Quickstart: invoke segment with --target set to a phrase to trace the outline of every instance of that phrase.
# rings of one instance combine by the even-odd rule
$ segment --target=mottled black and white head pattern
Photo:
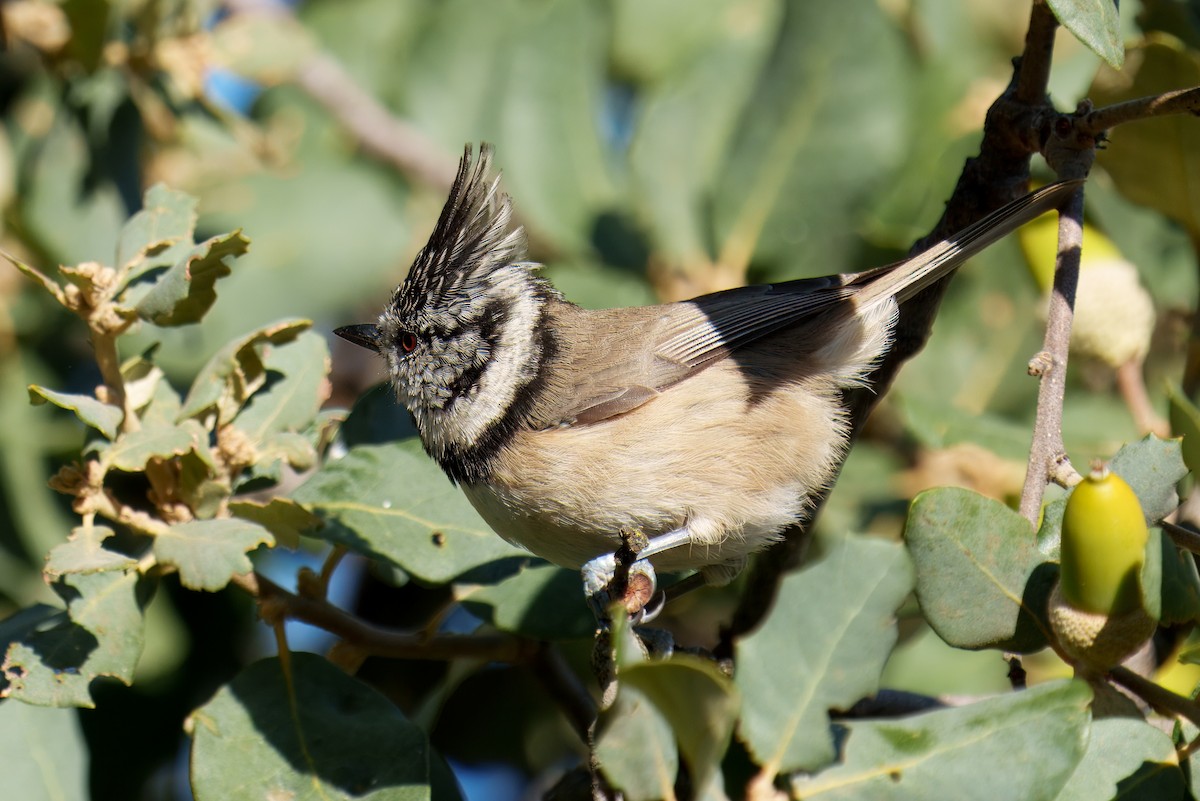
[[[524,261],[525,241],[523,229],[512,226],[511,199],[498,190],[499,178],[490,174],[492,151],[485,143],[476,161],[467,146],[450,194],[432,234],[378,321],[378,350],[385,357],[398,399],[410,410],[426,449],[454,480],[471,482],[486,479],[491,460],[528,416],[536,400],[542,364],[554,351],[553,335],[542,325],[543,307],[555,291],[532,272],[536,265]]]

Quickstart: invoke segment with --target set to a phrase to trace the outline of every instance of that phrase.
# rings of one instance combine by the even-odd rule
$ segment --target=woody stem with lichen
[[[140,429],[140,421],[134,409],[130,408],[121,370],[116,341],[117,334],[91,327],[91,338],[97,363],[108,394],[107,402],[123,410],[122,431],[129,433]]]

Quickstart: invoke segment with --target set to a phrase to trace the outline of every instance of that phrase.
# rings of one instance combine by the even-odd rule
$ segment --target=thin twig
[[[1162,116],[1184,114],[1200,115],[1200,87],[1193,87],[1134,99],[1093,110],[1078,121],[1077,125],[1082,132],[1097,136],[1118,125],[1133,121]]]
[[[394,114],[366,91],[350,76],[338,61],[326,53],[316,52],[303,60],[295,75],[295,84],[326,109],[356,140],[366,153],[390,165],[414,181],[441,189],[450,188],[456,172],[457,157],[447,152],[414,126]],[[292,9],[277,0],[225,0],[225,5],[232,13],[290,15]]]
[[[355,646],[374,655],[398,659],[444,660],[460,658],[473,658],[513,664],[527,662],[540,648],[537,642],[503,633],[466,635],[438,635],[432,637],[387,629],[373,625],[323,600],[306,598],[287,591],[259,574],[251,573],[233,577],[232,582],[257,598],[264,618],[282,617],[304,621],[334,634]]]
[[[372,156],[391,165],[414,181],[438,188],[450,188],[456,172],[456,160],[413,126],[395,116],[355,82],[338,61],[325,54],[316,54],[307,60],[296,74],[296,84],[319,103],[355,137],[361,147]]]
[[[1161,438],[1170,437],[1170,426],[1155,410],[1146,387],[1143,369],[1143,359],[1134,357],[1116,369],[1115,374],[1117,388],[1139,431],[1143,434],[1152,433]]]
[[[1062,440],[1062,420],[1066,381],[1066,367],[1081,253],[1083,206],[1083,190],[1081,186],[1068,200],[1059,216],[1059,246],[1054,283],[1042,351],[1031,365],[1031,373],[1040,376],[1037,410],[1026,477],[1019,512],[1036,527],[1046,484],[1069,463]]]
[[[120,408],[123,413],[121,430],[127,433],[140,430],[140,422],[134,409],[130,406],[123,377],[121,373],[115,335],[94,330],[90,331],[95,358],[108,393],[107,402]]]
[[[588,742],[590,728],[596,717],[596,706],[587,690],[553,645],[503,633],[464,635],[433,635],[389,630],[368,623],[318,597],[306,597],[287,591],[257,572],[232,577],[231,581],[257,599],[263,620],[281,631],[283,620],[292,619],[307,622],[339,637],[343,645],[362,655],[368,654],[395,659],[441,660],[466,659],[527,665],[559,705],[582,742]]]
[[[1133,692],[1160,713],[1181,716],[1200,727],[1200,705],[1189,699],[1167,690],[1158,684],[1123,666],[1117,666],[1110,671],[1109,676],[1117,683]]]
[[[1159,523],[1176,546],[1195,554],[1200,554],[1200,534],[1188,527],[1164,520]]]

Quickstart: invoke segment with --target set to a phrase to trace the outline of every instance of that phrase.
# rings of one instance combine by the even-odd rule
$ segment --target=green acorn
[[[1049,601],[1049,620],[1063,650],[1077,662],[1105,671],[1135,652],[1152,635],[1156,623],[1144,610],[1140,578],[1148,536],[1144,515],[1135,493],[1124,480],[1101,466],[1081,481],[1068,499],[1062,524],[1060,576]]]
[[[1133,360],[1142,361],[1148,352],[1155,323],[1155,309],[1149,294],[1141,283],[1137,267],[1122,255],[1114,243],[1097,228],[1086,221],[1083,226],[1082,256],[1070,345],[1071,352],[1100,360],[1115,369]],[[1049,213],[1019,229],[1018,237],[1026,256],[1027,265],[1044,296],[1048,297],[1053,280],[1058,232],[1057,214]]]

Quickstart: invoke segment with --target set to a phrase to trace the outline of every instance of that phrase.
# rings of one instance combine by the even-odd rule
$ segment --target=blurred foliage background
[[[537,260],[567,297],[585,306],[638,305],[740,284],[855,270],[897,259],[935,222],[966,158],[976,151],[985,109],[1005,86],[1024,35],[1027,16],[996,0],[844,0],[838,4],[760,0],[316,0],[287,5],[207,0],[11,0],[0,6],[5,50],[0,55],[0,196],[3,247],[37,266],[111,259],[120,224],[139,207],[144,189],[159,181],[200,197],[199,236],[241,227],[253,243],[203,327],[146,330],[134,350],[160,342],[159,361],[180,388],[224,342],[280,317],[311,317],[322,331],[375,316],[433,224],[462,144],[490,140]],[[979,257],[954,281],[927,349],[907,367],[852,454],[818,528],[898,535],[907,499],[926,487],[956,483],[1005,500],[1019,494],[1037,388],[1024,369],[1040,345],[1039,288],[1014,239]],[[170,590],[152,609],[136,687],[97,686],[97,710],[62,711],[66,738],[82,725],[77,767],[95,799],[187,799],[183,719],[243,665],[272,649],[237,590],[204,595]],[[73,526],[68,507],[45,484],[60,463],[78,452],[85,433],[75,417],[30,407],[25,387],[32,382],[87,393],[99,380],[82,328],[11,269],[0,269],[0,613],[52,596],[40,577],[41,559]],[[1144,372],[1153,408],[1166,415],[1166,379],[1178,380],[1197,288],[1200,207],[1185,189],[1195,186],[1200,140],[1163,121],[1121,129],[1088,184],[1089,217],[1137,270],[1158,318]],[[524,673],[500,668],[470,675],[447,699],[433,740],[471,791],[474,776],[520,788],[572,755],[562,721]],[[1185,0],[1142,0],[1120,8],[1129,55],[1118,73],[1065,33],[1055,54],[1051,95],[1065,111],[1087,96],[1112,100],[1200,83],[1200,9]],[[997,654],[952,651],[912,615],[883,684],[932,694],[986,692],[1008,686]],[[1112,452],[1141,433],[1103,359],[1073,361],[1064,433],[1076,465]],[[388,586],[355,563],[336,599],[370,618],[397,625],[424,621],[445,590]],[[406,706],[445,675],[446,665],[369,662],[363,672]],[[733,596],[708,591],[677,605],[669,623],[684,641],[711,642]],[[333,405],[346,407],[383,375],[375,361],[333,340]],[[259,567],[285,576],[312,553],[266,555]],[[293,647],[329,645],[296,631]],[[498,727],[515,734],[506,738],[476,736]]]

